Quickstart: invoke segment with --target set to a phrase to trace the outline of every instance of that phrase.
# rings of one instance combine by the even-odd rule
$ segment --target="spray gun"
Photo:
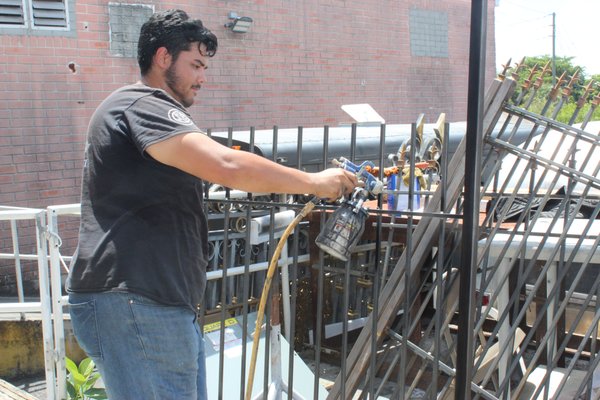
[[[365,184],[365,188],[370,194],[377,195],[383,192],[384,185],[382,181],[376,178],[371,172],[375,170],[376,168],[374,163],[370,161],[365,161],[359,165],[355,164],[341,156],[339,160],[335,159],[331,160],[333,164],[353,173]]]
[[[376,195],[382,193],[384,184],[369,172],[375,170],[375,166],[371,161],[366,161],[359,165],[357,165],[342,157],[338,160],[334,159],[333,163],[338,166],[356,174],[359,179],[364,183],[364,188],[359,187],[355,188],[350,200],[343,200],[341,205],[328,220],[316,239],[317,246],[327,253],[343,261],[348,261],[350,255],[360,238],[364,230],[365,221],[368,215],[367,209],[363,207],[364,202],[368,199],[370,193]]]

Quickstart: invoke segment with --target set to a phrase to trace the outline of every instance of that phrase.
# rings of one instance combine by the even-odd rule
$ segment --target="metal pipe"
[[[385,275],[379,276],[378,270],[380,262],[381,246],[382,216],[378,214],[376,218],[375,243],[374,272],[374,283],[376,292],[373,295],[373,315],[377,315],[379,305],[378,303],[380,278],[385,281]],[[379,167],[379,179],[383,181],[384,168],[383,159],[386,131],[386,124],[380,124]],[[370,370],[373,378],[369,380],[369,393],[373,398],[377,398],[375,391],[375,378],[377,370],[376,365],[376,357],[371,357],[370,364]],[[374,337],[371,341],[371,354],[377,354],[377,341]],[[387,265],[392,245],[386,248],[386,256],[383,262]],[[377,208],[382,210],[382,194],[377,195]],[[393,229],[389,229],[388,243],[391,243],[393,238]],[[376,320],[372,318],[372,325],[371,329],[376,329]],[[386,273],[387,267],[382,270]],[[392,223],[394,217],[392,215]]]
[[[67,397],[67,387],[61,382],[66,382],[67,377],[65,355],[66,357],[65,334],[64,328],[63,305],[61,274],[61,266],[59,248],[62,243],[58,234],[58,217],[55,211],[49,209],[47,212],[48,233],[47,238],[50,257],[50,289],[53,318],[54,336],[54,348],[56,359],[56,379],[55,388],[58,398],[62,399]]]
[[[477,262],[477,257],[479,198],[481,175],[480,157],[482,142],[483,86],[484,80],[487,10],[487,0],[471,1],[471,15],[468,95],[466,141],[466,151],[465,174],[465,196],[464,212],[460,277],[459,313],[457,347],[456,399],[467,400],[471,398],[470,381],[473,373],[472,362],[474,352],[473,343],[473,322],[474,310],[472,300]]]
[[[298,265],[299,255],[298,257],[300,226],[298,223],[294,230],[294,234],[292,248],[293,259],[292,264],[294,265],[291,276],[291,287],[290,306],[291,310],[294,310],[291,319],[290,317],[288,332],[289,332],[288,341],[290,343],[288,355],[288,369],[287,386],[292,389],[294,385],[294,351],[296,322],[295,315],[295,310],[297,309],[298,271]],[[297,148],[296,152],[298,156],[297,161],[296,168],[302,170],[303,128],[298,126],[297,144]],[[289,400],[293,399],[293,390],[287,390]]]
[[[15,271],[17,286],[18,300],[20,303],[24,302],[24,297],[22,277],[21,264],[21,257],[19,247],[18,230],[16,220],[10,220],[12,238],[13,254],[11,254],[11,258],[14,259],[15,265]],[[22,313],[22,318],[24,315]]]
[[[220,313],[222,323],[220,324],[219,333],[219,370],[218,397],[223,398],[224,389],[223,385],[224,383],[225,337],[225,326],[224,322],[228,314],[227,306],[228,302],[227,296],[228,288],[227,271],[230,257],[227,250],[229,246],[229,230],[226,228],[230,226],[230,216],[231,204],[225,203],[220,203],[219,211],[223,213],[224,236],[223,237],[222,255],[223,259],[222,268],[222,277],[220,299],[221,308]],[[227,146],[231,147],[232,143],[233,127],[228,128],[227,142]],[[225,187],[225,198],[229,199],[230,189]]]
[[[250,293],[250,268],[251,254],[250,233],[250,229],[246,229],[245,233],[244,250],[245,255],[244,259],[243,274],[244,277],[242,285],[242,349],[240,379],[240,399],[245,398],[245,390],[247,357],[248,331],[248,317]],[[254,147],[255,127],[250,127],[249,152],[254,153]],[[251,207],[247,207],[245,210],[245,217],[246,221],[250,221],[251,215]],[[253,195],[249,192],[246,199],[251,200]],[[265,269],[267,268],[267,264],[265,262]],[[233,271],[228,271],[233,274]]]
[[[36,238],[37,252],[40,256],[38,259],[38,270],[40,286],[40,297],[41,309],[45,370],[45,374],[48,400],[52,400],[57,399],[56,385],[56,373],[54,359],[55,354],[53,348],[54,339],[53,337],[52,320],[51,299],[49,287],[50,281],[48,270],[48,247],[46,237],[46,229],[47,225],[45,212],[41,211],[36,216]]]
[[[313,327],[313,333],[315,348],[315,369],[316,371],[313,383],[313,399],[318,399],[319,380],[321,365],[321,343],[323,327],[323,312],[324,272],[322,267],[324,264],[324,256],[323,251],[319,251],[319,262],[316,268],[314,268],[310,271],[317,274],[317,294],[316,315],[315,313],[316,320]],[[322,165],[327,167],[327,162],[329,146],[329,126],[324,126],[323,138]],[[325,213],[321,213],[320,220],[320,226],[324,226],[325,222]]]

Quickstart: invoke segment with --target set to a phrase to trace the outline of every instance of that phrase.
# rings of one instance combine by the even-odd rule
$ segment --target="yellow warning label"
[[[221,326],[221,322],[219,321],[204,326],[204,333],[211,332],[217,330],[219,330]],[[226,320],[225,321],[225,327],[229,327],[233,325],[237,324],[237,320],[234,318],[230,318]]]

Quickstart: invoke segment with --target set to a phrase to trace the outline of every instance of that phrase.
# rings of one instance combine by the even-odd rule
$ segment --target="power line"
[[[538,13],[547,12],[539,9],[535,9],[527,6],[522,5],[521,3],[517,3],[513,1],[507,0],[501,0],[501,3],[499,4],[506,3],[507,3],[520,8],[537,13]],[[501,7],[502,7],[502,5],[498,6]]]
[[[549,16],[551,14],[540,17],[532,18],[530,19],[522,20],[508,24],[502,24],[505,26],[510,27],[523,24],[529,23],[537,21],[542,20]]]

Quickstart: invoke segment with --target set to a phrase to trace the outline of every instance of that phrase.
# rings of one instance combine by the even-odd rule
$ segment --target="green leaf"
[[[96,388],[92,388],[84,392],[84,394],[87,398],[99,400],[106,400],[107,398],[106,392],[105,389]]]
[[[77,372],[78,372],[78,369],[76,365],[72,360],[65,356],[66,368],[70,373]]]
[[[85,376],[81,375],[74,362],[68,358],[65,358],[66,367],[70,374],[70,377],[76,389],[78,389],[85,381]]]
[[[74,400],[78,398],[77,393],[77,391],[73,384],[71,382],[67,381],[67,389],[68,399]]]
[[[71,374],[74,380],[74,383],[76,388],[80,387],[85,383],[86,379],[83,375],[78,372],[72,372]]]
[[[90,358],[86,358],[81,361],[78,369],[81,374],[86,377],[87,377],[93,372],[95,365],[92,359]]]
[[[87,377],[86,386],[91,387],[93,387],[96,382],[100,377],[100,374],[96,372]]]

